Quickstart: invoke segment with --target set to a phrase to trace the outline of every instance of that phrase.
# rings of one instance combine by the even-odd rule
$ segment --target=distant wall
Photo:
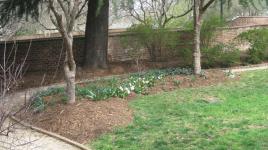
[[[58,64],[62,64],[64,59],[64,52],[62,48],[62,40],[59,34],[52,34],[48,35],[42,35],[22,36],[16,37],[7,41],[2,41],[0,44],[0,54],[2,55],[6,47],[7,53],[9,53],[17,48],[16,57],[17,61],[19,62],[24,59],[27,52],[29,49],[29,54],[27,58],[26,64],[28,67],[28,71],[43,71],[41,72],[53,71],[57,68]],[[119,62],[131,60],[133,58],[128,51],[130,51],[123,48],[121,43],[121,39],[130,36],[136,36],[128,33],[124,30],[111,30],[109,34],[108,51],[108,62]],[[78,65],[80,65],[83,63],[84,49],[84,34],[78,32],[74,34],[74,51],[75,59]],[[177,49],[182,49],[186,47],[191,49],[191,44],[188,43],[192,38],[192,34],[187,31],[175,31],[180,33],[178,39],[179,43]],[[163,59],[169,59],[169,57],[175,57],[176,52],[168,52],[163,50],[162,55]],[[146,49],[144,49],[144,54],[143,59],[149,59],[149,55]],[[2,63],[1,59],[4,57],[1,57],[0,60]]]
[[[4,55],[3,54],[5,47],[8,53],[17,48],[16,58],[17,62],[19,62],[24,59],[25,55],[29,48],[29,54],[26,61],[26,65],[28,66],[28,71],[37,71],[46,72],[53,71],[57,69],[58,64],[62,64],[64,59],[64,52],[62,48],[62,40],[59,34],[52,34],[48,35],[44,35],[22,36],[16,37],[7,41],[0,40],[0,55]],[[130,54],[128,50],[122,47],[121,39],[130,36],[135,36],[135,34],[131,34],[123,30],[110,30],[109,34],[108,55],[108,62],[121,62],[130,60],[133,58]],[[188,31],[179,31],[175,30],[172,32],[178,32],[178,43],[175,52],[174,50],[164,49],[161,52],[160,60],[169,60],[172,58],[181,59],[177,51],[182,51],[185,49],[191,49],[193,36],[192,32]],[[250,30],[258,28],[268,27],[268,25],[251,25],[247,26],[240,26],[223,28],[219,29],[215,34],[217,34],[215,40],[216,42],[225,43],[233,42],[235,38],[241,33]],[[84,56],[84,34],[78,32],[74,34],[74,51],[75,59],[78,65],[82,64]],[[150,59],[147,49],[144,49],[145,55],[144,53],[143,59]],[[241,43],[241,49],[245,49],[249,45],[246,43]],[[3,57],[0,57],[0,64],[2,61]]]
[[[262,25],[268,25],[268,17],[266,16],[250,16],[246,17],[238,17],[230,22],[229,25],[230,27],[247,26]]]
[[[251,30],[262,28],[266,28],[268,27],[268,23],[267,25],[257,25],[243,26],[231,27],[225,28],[221,28],[217,30],[216,42],[228,43],[233,41],[237,36],[244,32]]]
[[[227,43],[234,42],[236,37],[242,33],[247,31],[250,30],[261,28],[267,28],[268,26],[268,16],[244,16],[242,17],[238,17],[234,19],[228,23],[228,27],[220,28],[217,30],[216,35],[217,35],[215,40],[216,42]]]

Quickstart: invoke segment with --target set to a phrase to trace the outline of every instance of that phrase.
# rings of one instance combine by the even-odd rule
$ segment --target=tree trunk
[[[88,3],[88,10],[86,26],[85,39],[85,47],[84,52],[85,56],[84,63],[84,67],[103,68],[107,68],[107,60],[108,38],[108,26],[109,20],[108,22],[109,16],[109,0],[104,0],[102,5],[98,2],[101,0],[90,0]]]
[[[224,0],[220,0],[220,14],[222,21],[224,18]]]
[[[76,68],[76,64],[73,55],[73,37],[70,33],[70,35],[64,37],[64,42],[66,50],[66,53],[64,65],[64,70],[65,80],[67,85],[66,86],[66,92],[68,99],[68,103],[72,104],[75,103],[76,98],[75,93],[75,82]]]
[[[200,7],[200,0],[195,0],[194,3],[194,43],[193,58],[194,58],[193,62],[194,68],[194,74],[201,74],[201,58],[200,41],[201,32],[202,20],[202,13]]]

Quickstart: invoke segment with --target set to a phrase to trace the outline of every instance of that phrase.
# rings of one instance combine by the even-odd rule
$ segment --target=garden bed
[[[115,127],[128,125],[133,120],[133,114],[128,105],[129,101],[134,99],[139,95],[145,95],[174,90],[180,88],[206,86],[218,84],[227,81],[229,78],[220,70],[207,70],[203,76],[194,76],[180,70],[174,71],[155,71],[153,76],[150,74],[147,78],[147,75],[143,75],[140,80],[140,75],[136,80],[139,84],[135,85],[135,88],[131,90],[128,86],[133,80],[127,79],[123,79],[116,83],[114,80],[104,81],[97,81],[93,83],[84,83],[79,85],[80,92],[78,92],[77,102],[73,105],[68,105],[64,103],[64,96],[61,89],[48,91],[47,93],[41,94],[36,104],[38,109],[35,108],[30,110],[22,119],[26,119],[30,123],[36,126],[52,132],[54,132],[81,143],[85,143],[97,137],[102,134],[110,131]],[[101,86],[99,87],[105,87],[108,85],[114,84],[119,87],[114,90],[115,92],[121,92],[117,95],[113,95],[110,98],[111,92],[106,92],[114,88],[94,88],[87,86],[92,84]],[[88,90],[95,90],[101,93],[100,95],[101,96],[93,97]],[[145,85],[142,84],[142,91],[138,88],[143,81],[147,83],[147,79],[150,79],[154,77],[154,80]],[[126,86],[130,89],[130,93],[126,90]],[[104,95],[101,92],[106,91]],[[120,91],[121,87],[124,90]]]

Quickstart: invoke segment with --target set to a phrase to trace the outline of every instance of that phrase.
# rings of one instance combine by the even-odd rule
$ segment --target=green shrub
[[[228,67],[240,64],[240,51],[233,46],[231,45],[219,44],[210,48],[202,49],[202,64],[205,68],[216,67]]]
[[[238,36],[241,40],[245,40],[249,42],[251,44],[251,48],[249,50],[249,57],[246,59],[248,63],[254,63],[252,64],[260,63],[264,61],[268,60],[268,29],[254,29],[256,30],[251,30],[243,33]]]
[[[77,88],[76,92],[78,96],[81,96],[86,98],[95,99],[96,98],[96,94],[93,93],[90,89],[86,88]]]
[[[219,27],[224,27],[226,24],[225,20],[223,20],[218,16],[210,16],[212,17],[208,17],[203,21],[201,31],[201,49],[205,49],[210,48],[213,43],[216,35],[215,32]]]
[[[64,99],[66,96],[64,94],[64,90],[65,92],[64,88],[49,88],[49,89],[39,92],[37,92],[34,96],[33,94],[31,105],[32,109],[33,107],[34,112],[39,112],[44,110],[47,105],[54,105],[52,104],[46,104],[43,98],[47,96],[49,96],[59,94],[63,95],[63,97],[62,101],[65,103]],[[51,103],[55,103],[53,101],[53,99]]]
[[[227,58],[228,54],[232,54],[232,52],[226,51],[223,53],[218,50],[220,49],[224,49],[222,44],[217,45],[215,46],[211,46],[214,44],[215,36],[216,36],[215,31],[220,27],[224,27],[226,24],[225,20],[223,20],[218,16],[210,16],[203,20],[201,31],[201,38],[200,43],[202,56],[204,56],[202,60],[204,67],[217,67],[221,65],[217,62],[222,62],[224,66],[229,66],[229,64],[232,64],[232,60],[231,62],[229,61],[233,59],[231,58],[229,59]],[[190,48],[186,48],[179,51],[178,51],[182,57],[183,55],[183,61],[187,64],[191,64],[192,66],[193,58],[193,54],[192,47]],[[193,24],[191,23],[192,24],[188,24],[185,28],[192,30],[193,30]],[[221,58],[217,55],[221,55],[219,54],[223,55]],[[229,47],[228,45],[224,45],[225,47]],[[228,61],[225,63],[221,61],[226,61],[224,60]],[[236,53],[237,51],[233,52]]]
[[[127,32],[131,33],[130,36],[123,37],[121,41],[123,44],[124,48],[130,49],[131,50],[136,52],[134,53],[139,53],[139,52],[142,48],[146,48],[148,51],[150,55],[150,57],[152,61],[156,61],[157,57],[162,55],[163,50],[171,50],[175,48],[177,43],[178,43],[178,33],[174,31],[172,31],[162,28],[156,28],[151,24],[149,23],[145,25],[141,24],[135,25],[129,28]]]
[[[214,45],[215,35],[216,37],[215,31],[220,27],[224,27],[226,24],[225,20],[222,20],[220,17],[216,16],[211,16],[204,20],[201,31],[201,46],[202,60],[202,64],[205,68],[216,67],[229,67],[240,63],[240,53],[239,51],[234,45],[230,44],[225,44],[219,43],[221,44]]]
[[[32,107],[34,112],[40,112],[44,110],[45,108],[45,104],[43,99],[44,98],[40,96],[36,96],[33,101],[32,100],[31,107]]]

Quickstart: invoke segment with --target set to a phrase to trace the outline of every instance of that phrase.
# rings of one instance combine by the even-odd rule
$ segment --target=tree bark
[[[201,74],[201,58],[200,41],[201,32],[202,20],[202,13],[201,8],[202,8],[200,0],[194,0],[194,45],[193,56],[194,74],[198,75]]]
[[[222,21],[224,18],[224,1],[222,0],[220,0],[220,14]]]
[[[76,98],[75,93],[75,82],[76,68],[76,64],[73,55],[73,38],[72,34],[67,35],[69,36],[63,37],[66,50],[66,53],[64,65],[64,72],[66,84],[66,92],[68,99],[68,103],[71,104],[75,103]]]
[[[63,65],[66,84],[66,93],[68,97],[68,103],[73,104],[71,103],[75,103],[75,84],[76,68],[76,64],[74,59],[73,48],[73,29],[75,25],[77,17],[79,14],[79,6],[81,1],[79,0],[75,0],[63,1],[59,0],[57,1],[53,0],[49,0],[48,2],[48,6],[52,13],[51,15],[50,13],[50,18],[52,22],[57,28],[61,35],[63,39],[65,51],[66,52],[65,56],[65,60]],[[62,9],[60,10],[64,13],[60,13],[58,9]],[[68,2],[66,3],[63,2]],[[59,4],[57,5],[54,4]]]
[[[102,4],[99,3],[100,0],[90,0],[88,3],[88,10],[86,26],[85,36],[85,47],[84,52],[85,56],[84,63],[83,62],[84,67],[103,68],[107,68],[107,56],[108,42],[108,38],[109,8],[109,0],[104,0]]]

